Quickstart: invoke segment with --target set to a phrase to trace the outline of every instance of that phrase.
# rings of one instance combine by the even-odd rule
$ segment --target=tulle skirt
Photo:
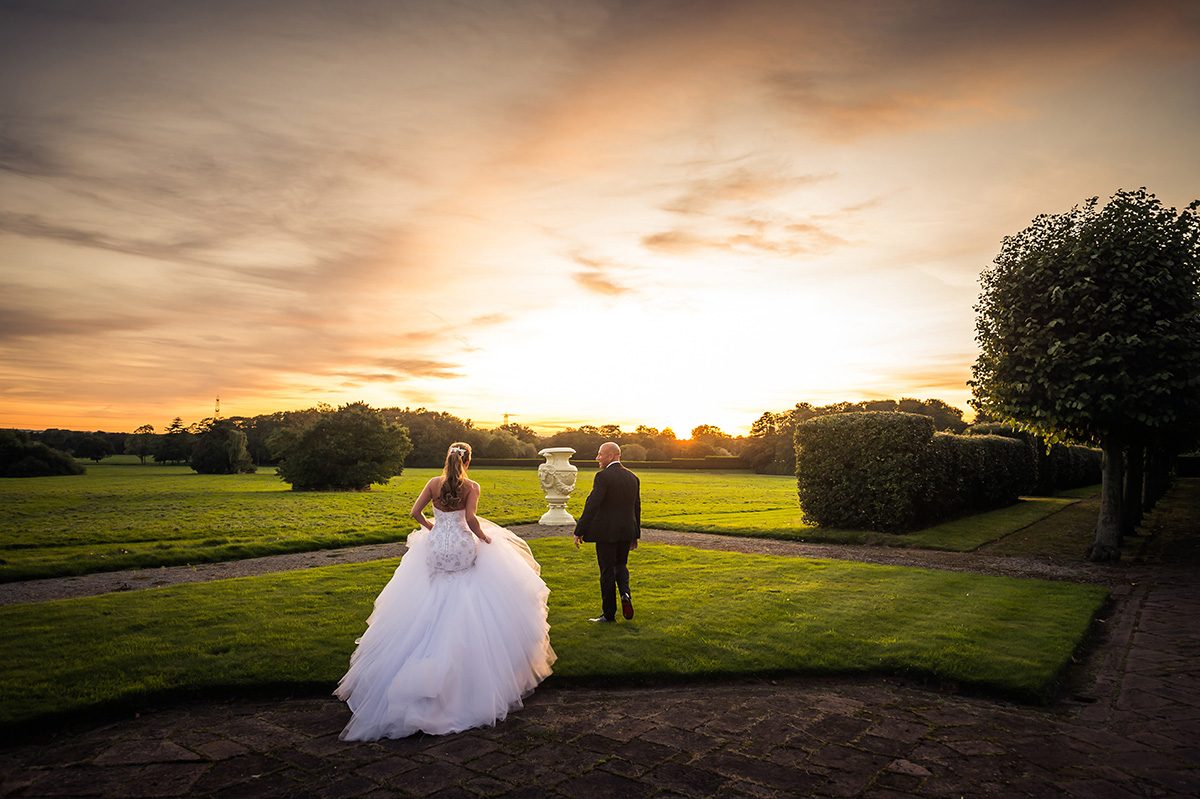
[[[431,571],[426,562],[429,532],[421,529],[408,536],[406,554],[379,596],[345,674],[334,694],[348,703],[353,715],[340,736],[344,741],[407,737],[413,733],[446,734],[502,721],[550,672],[556,656],[550,645],[547,612],[548,589],[527,543],[511,532],[482,518],[478,519],[492,543],[478,542],[475,566],[456,572]]]

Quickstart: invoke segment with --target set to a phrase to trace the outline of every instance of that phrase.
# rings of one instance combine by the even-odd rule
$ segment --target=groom
[[[615,622],[616,606],[616,593],[619,588],[623,615],[626,620],[634,618],[627,564],[629,550],[637,548],[640,535],[640,481],[634,473],[623,467],[620,461],[620,448],[615,442],[605,442],[599,448],[596,459],[600,467],[575,530],[574,538],[576,549],[584,541],[595,542],[600,575],[602,615],[589,621],[596,622]]]

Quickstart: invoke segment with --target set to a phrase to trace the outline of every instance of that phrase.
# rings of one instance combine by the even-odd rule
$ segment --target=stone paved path
[[[934,796],[1193,797],[1200,793],[1200,584],[1197,578],[1200,481],[1185,481],[1163,504],[1149,565],[1124,567],[1114,585],[1115,602],[1085,663],[1073,674],[1067,699],[1047,708],[1033,708],[884,678],[783,680],[612,690],[542,687],[519,712],[498,726],[451,736],[352,744],[337,741],[348,711],[331,697],[183,702],[110,723],[80,723],[0,749],[0,796],[223,796],[350,797],[425,796],[635,797]]]

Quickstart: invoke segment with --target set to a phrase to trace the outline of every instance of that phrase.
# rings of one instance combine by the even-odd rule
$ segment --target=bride
[[[475,515],[481,487],[466,477],[472,450],[466,443],[451,444],[442,475],[429,480],[413,505],[412,516],[425,528],[407,537],[407,553],[378,597],[335,695],[348,703],[353,715],[339,737],[345,741],[403,737],[419,732],[445,734],[502,721],[550,672],[556,657],[550,645],[546,618],[548,591],[528,545],[513,533]],[[429,522],[423,511],[432,501],[435,521]]]

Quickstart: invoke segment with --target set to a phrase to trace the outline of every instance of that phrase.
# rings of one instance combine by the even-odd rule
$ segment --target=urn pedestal
[[[572,448],[566,447],[545,448],[538,453],[547,460],[537,468],[539,480],[550,509],[539,519],[539,524],[554,526],[574,525],[575,520],[564,508],[575,487],[578,469],[569,462],[569,458],[577,451]]]

